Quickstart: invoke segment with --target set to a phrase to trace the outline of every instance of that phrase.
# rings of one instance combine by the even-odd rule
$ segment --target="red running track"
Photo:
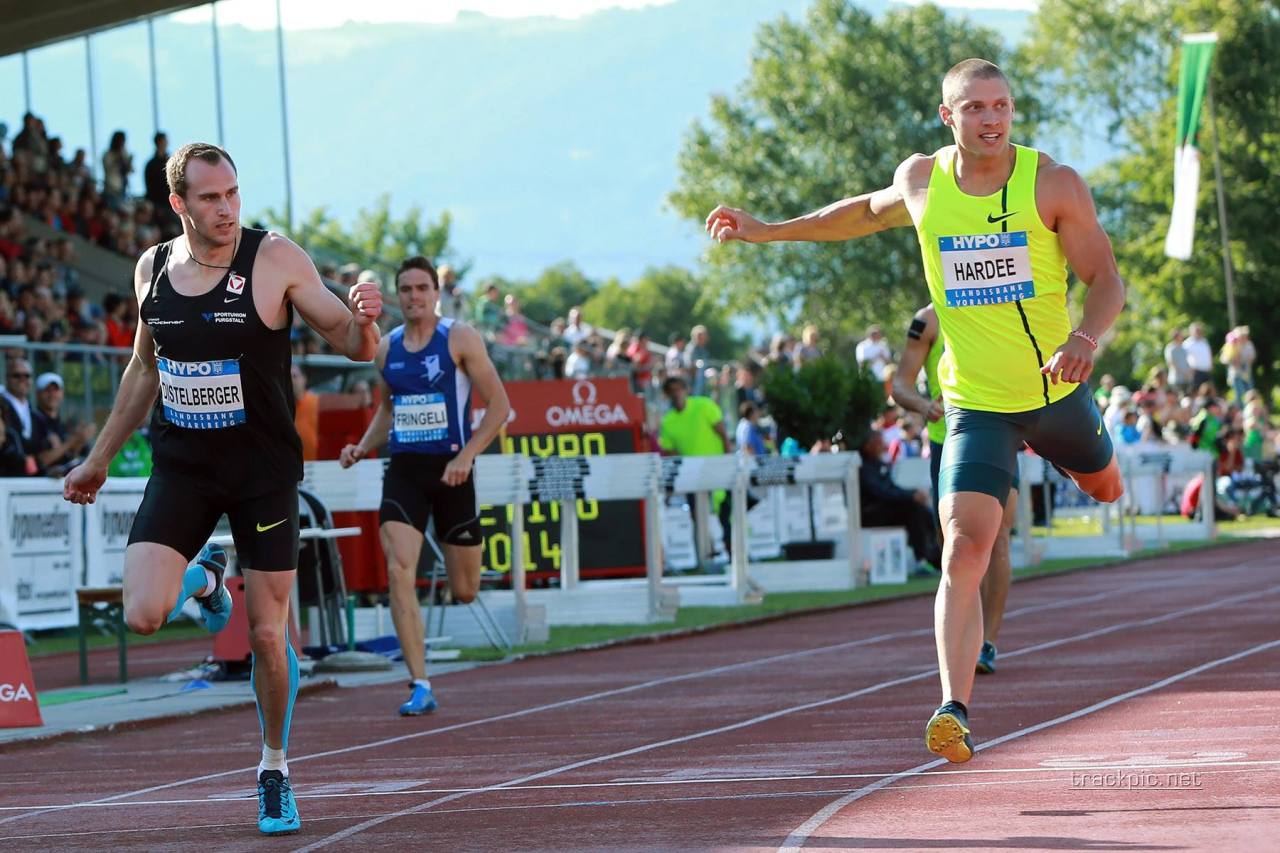
[[[741,850],[1084,849],[1095,850],[1280,849],[1280,763],[1274,755],[1274,709],[1280,706],[1280,555],[1273,543],[1253,543],[1015,584],[1011,594],[997,675],[979,678],[971,718],[980,752],[968,765],[936,767],[922,745],[922,725],[938,700],[928,597],[809,616],[671,641],[487,667],[438,678],[442,710],[427,719],[398,719],[399,685],[305,696],[295,716],[290,763],[304,825],[300,835],[265,842],[256,834],[251,769],[257,758],[257,720],[251,709],[0,752],[0,849],[225,850],[411,849],[474,850]]]

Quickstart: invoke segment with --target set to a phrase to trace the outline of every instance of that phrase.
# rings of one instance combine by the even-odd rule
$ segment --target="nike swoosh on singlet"
[[[994,224],[1004,221],[1004,220],[1017,214],[1018,212],[1013,212],[996,216],[989,213],[987,219],[989,223]]]
[[[240,297],[236,296],[238,297],[228,298],[224,298],[224,304],[230,303],[238,300]]]
[[[256,529],[259,533],[268,531],[286,522],[287,518],[265,526],[257,522]]]

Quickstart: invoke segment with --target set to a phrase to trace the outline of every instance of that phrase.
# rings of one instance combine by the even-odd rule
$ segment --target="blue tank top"
[[[448,340],[454,320],[440,317],[431,339],[423,349],[411,352],[404,347],[404,325],[391,330],[388,339],[388,349],[382,375],[391,395],[393,419],[389,437],[389,454],[407,453],[456,455],[471,436],[470,411],[471,383],[466,374],[459,371],[450,354]]]

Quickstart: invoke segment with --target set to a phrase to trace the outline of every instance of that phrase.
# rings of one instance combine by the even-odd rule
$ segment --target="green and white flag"
[[[1174,164],[1174,198],[1170,225],[1165,242],[1165,255],[1182,260],[1191,258],[1200,168],[1200,157],[1196,139],[1214,49],[1218,38],[1216,32],[1183,36],[1178,101],[1177,137]]]

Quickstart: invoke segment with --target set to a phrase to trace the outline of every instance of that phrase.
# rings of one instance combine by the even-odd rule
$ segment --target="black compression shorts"
[[[434,519],[437,538],[444,543],[462,546],[480,546],[483,542],[473,475],[457,487],[446,485],[441,478],[452,456],[432,454],[400,453],[391,456],[384,474],[380,523],[401,522],[425,532],[428,520]]]
[[[1016,455],[1024,441],[1041,457],[1069,472],[1087,474],[1101,471],[1109,465],[1114,452],[1111,440],[1087,385],[1081,383],[1068,395],[1047,406],[1026,412],[1002,413],[947,407],[947,433],[942,455],[939,488],[939,495],[967,491],[987,494],[1004,503],[1017,473]]]
[[[239,568],[263,571],[289,571],[297,568],[299,536],[299,512],[297,483],[267,493],[246,498],[211,490],[180,475],[155,469],[148,482],[130,533],[129,543],[150,542],[172,547],[189,560],[193,559],[210,537],[222,515],[226,513],[231,526]]]

